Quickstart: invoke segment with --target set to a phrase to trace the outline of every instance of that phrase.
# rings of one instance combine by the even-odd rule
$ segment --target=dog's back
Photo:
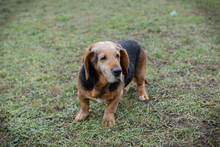
[[[116,42],[121,45],[123,49],[124,48],[126,50],[129,57],[129,62],[128,75],[124,77],[124,87],[126,87],[131,81],[134,76],[135,72],[135,66],[138,60],[139,54],[140,56],[141,48],[142,48],[141,45],[136,42],[132,40],[123,40]]]

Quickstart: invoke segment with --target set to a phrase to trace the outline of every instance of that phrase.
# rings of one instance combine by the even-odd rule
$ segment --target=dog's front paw
[[[79,113],[75,118],[76,121],[81,121],[85,119],[89,114],[89,112],[85,113]]]
[[[104,117],[102,123],[102,125],[107,127],[111,125],[111,124],[115,125],[115,122],[114,117]]]
[[[148,93],[143,93],[143,94],[139,96],[139,99],[140,101],[149,100],[149,98],[147,94]]]

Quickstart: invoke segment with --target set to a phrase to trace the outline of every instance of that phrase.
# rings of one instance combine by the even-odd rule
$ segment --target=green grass
[[[7,146],[130,146],[220,146],[220,45],[220,0],[135,0],[108,1],[94,0],[77,1],[73,0],[45,0],[0,0],[0,146]],[[74,119],[80,108],[80,104],[76,95],[77,91],[76,81],[77,73],[82,64],[82,56],[87,46],[101,40],[107,40],[115,42],[122,39],[132,39],[138,41],[145,49],[147,60],[146,80],[151,84],[145,88],[151,100],[144,102],[139,102],[137,96],[137,87],[133,85],[127,95],[123,96],[115,115],[117,125],[106,128],[101,125],[105,104],[95,104],[91,102],[91,115],[84,121],[77,123]],[[177,18],[169,15],[174,9],[178,12]]]

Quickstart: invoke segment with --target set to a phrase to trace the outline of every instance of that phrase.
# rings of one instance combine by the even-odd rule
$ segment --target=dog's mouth
[[[121,82],[121,79],[117,78],[115,82]]]
[[[109,83],[122,82],[122,74],[118,75],[117,76],[112,74],[113,75],[106,75],[105,77],[106,79]]]
[[[122,82],[122,76],[118,76],[116,77],[115,77],[106,81],[110,82],[109,83]]]
[[[115,83],[116,82],[121,82],[122,80],[121,76],[120,76],[116,77]]]

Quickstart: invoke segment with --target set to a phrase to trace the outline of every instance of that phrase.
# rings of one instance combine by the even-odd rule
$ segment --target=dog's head
[[[89,78],[89,74],[93,74],[94,73],[89,73],[89,70],[90,66],[93,66],[97,73],[100,75],[104,76],[106,80],[110,83],[113,83],[118,81],[122,81],[122,73],[127,76],[128,72],[129,60],[128,55],[125,49],[122,48],[121,45],[108,41],[101,41],[89,46],[84,54],[83,60],[85,68],[86,74],[85,72],[86,80]]]

